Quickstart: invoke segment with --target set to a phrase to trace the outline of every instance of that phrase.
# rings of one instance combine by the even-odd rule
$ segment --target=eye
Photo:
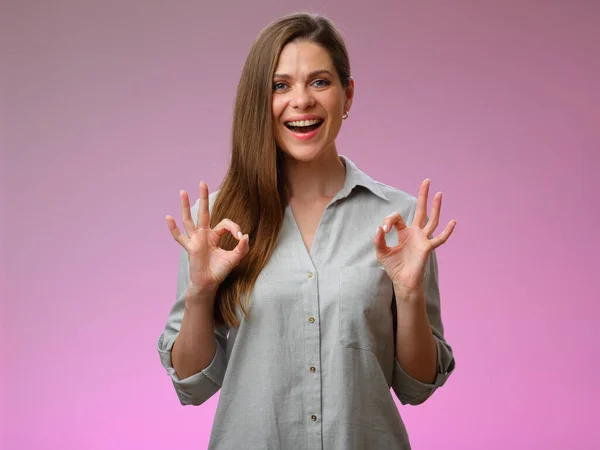
[[[316,87],[325,87],[330,85],[331,83],[327,80],[323,79],[319,79],[314,81],[314,84],[316,84]]]
[[[276,91],[280,91],[284,89],[286,85],[282,82],[275,82],[273,85],[273,90]]]

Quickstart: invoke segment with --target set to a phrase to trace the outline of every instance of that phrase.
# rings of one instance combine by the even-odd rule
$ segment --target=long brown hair
[[[215,320],[217,324],[226,324],[232,328],[240,325],[236,312],[239,308],[245,317],[249,317],[249,295],[260,273],[268,261],[276,245],[288,199],[282,172],[282,157],[274,136],[272,109],[273,78],[280,54],[285,45],[296,40],[308,40],[320,45],[328,52],[344,88],[348,88],[350,76],[349,60],[345,44],[338,30],[330,19],[316,14],[295,13],[275,20],[262,30],[252,45],[245,63],[238,86],[233,121],[231,162],[211,212],[211,227],[216,226],[222,219],[227,218],[237,223],[250,238],[250,251],[220,286],[215,303]],[[238,242],[229,234],[222,237],[221,246],[228,250],[233,249]]]

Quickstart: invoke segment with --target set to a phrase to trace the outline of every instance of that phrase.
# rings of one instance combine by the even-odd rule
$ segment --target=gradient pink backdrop
[[[251,42],[262,27],[278,16],[302,9],[331,16],[347,38],[356,85],[356,101],[339,137],[338,149],[375,178],[415,194],[422,179],[432,177],[432,189],[445,192],[442,223],[459,219],[454,236],[438,251],[444,323],[458,363],[454,376],[428,402],[418,407],[400,407],[415,449],[591,449],[600,446],[598,419],[600,356],[598,348],[598,243],[600,148],[600,1],[315,2],[277,2],[3,1],[0,12],[2,191],[0,247],[2,259],[1,449],[205,449],[218,397],[199,407],[181,407],[154,348],[174,298],[179,246],[170,236],[164,220],[166,213],[179,218],[178,190],[184,188],[196,199],[198,180],[205,179],[214,190],[223,177],[229,157],[230,127],[236,84]]]

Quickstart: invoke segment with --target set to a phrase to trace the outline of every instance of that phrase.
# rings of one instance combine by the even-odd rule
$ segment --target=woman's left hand
[[[452,233],[456,224],[456,220],[451,220],[441,234],[433,239],[433,234],[439,222],[442,195],[440,191],[434,196],[432,210],[427,222],[427,202],[430,184],[430,180],[426,178],[420,186],[414,220],[408,228],[400,214],[396,212],[385,218],[382,226],[378,226],[374,241],[378,259],[393,282],[396,289],[401,289],[405,292],[421,292],[424,287],[423,282],[426,262],[431,251],[445,243]],[[398,235],[398,244],[393,247],[388,247],[385,238],[385,233],[390,231],[392,227],[396,228]]]

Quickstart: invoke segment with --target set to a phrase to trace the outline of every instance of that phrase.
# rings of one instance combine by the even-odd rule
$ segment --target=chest
[[[292,213],[306,249],[310,253],[315,234],[320,223],[323,215],[331,199],[324,199],[310,203],[303,203],[295,201],[290,202]]]

